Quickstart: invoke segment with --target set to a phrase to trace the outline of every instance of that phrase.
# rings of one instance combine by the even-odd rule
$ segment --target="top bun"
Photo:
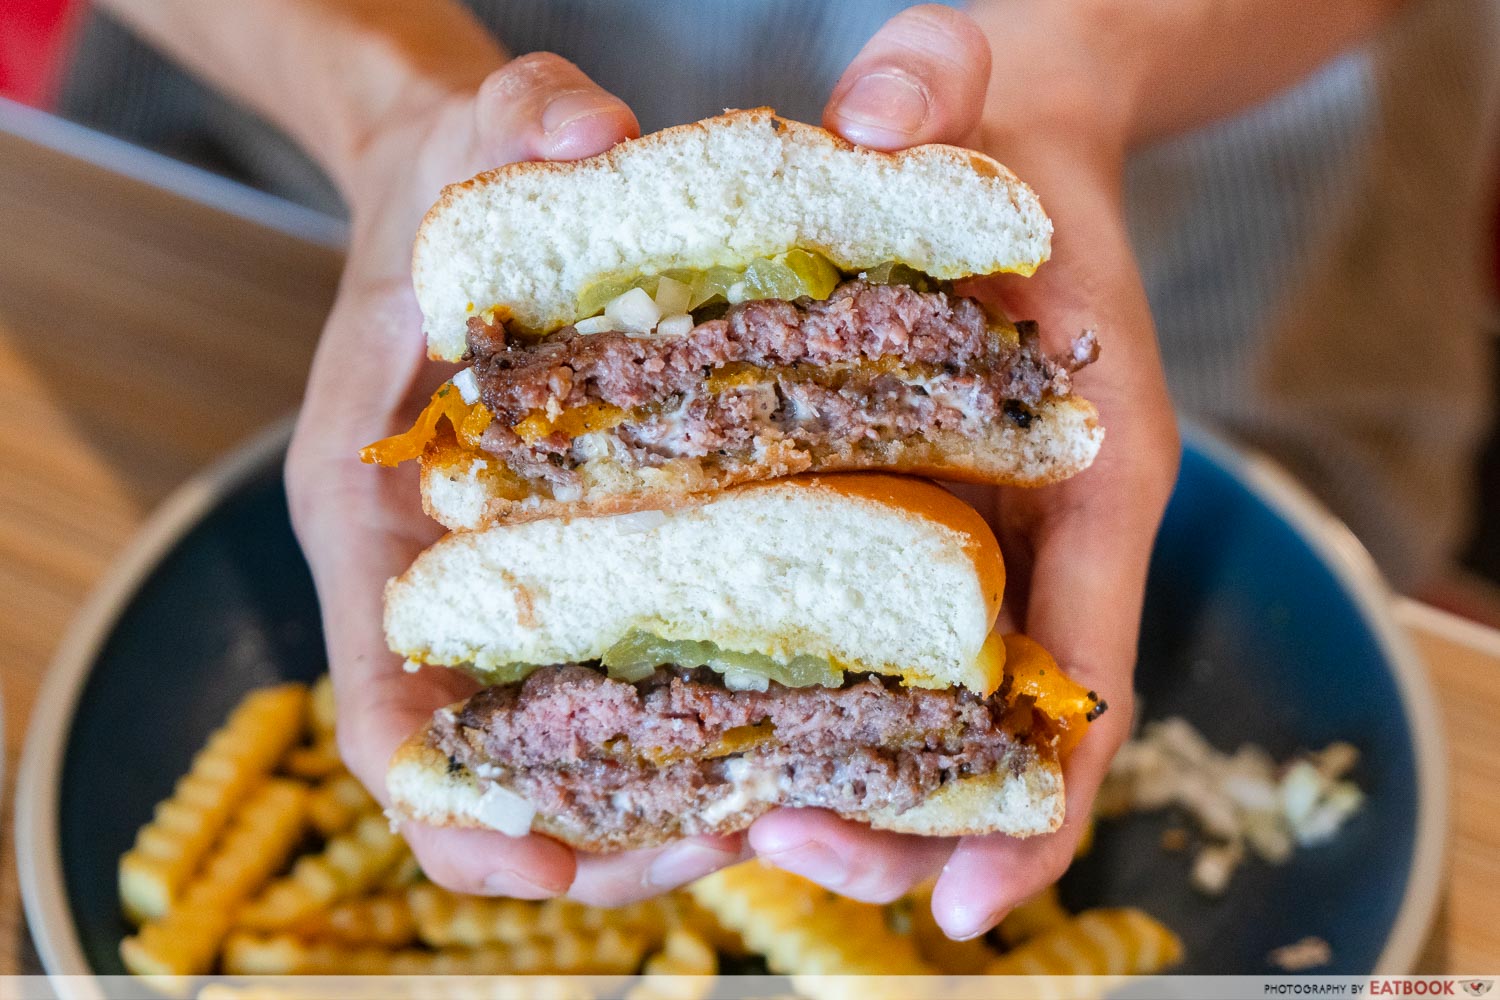
[[[926,145],[891,154],[856,147],[823,129],[779,118],[771,109],[758,107],[666,129],[582,161],[517,163],[447,187],[419,229],[412,264],[430,357],[457,362],[465,354],[467,318],[493,308],[524,329],[542,333],[576,321],[579,292],[600,278],[680,267],[738,266],[797,247],[818,251],[850,273],[895,260],[944,280],[1004,271],[1029,274],[1050,255],[1051,225],[1034,193],[1001,164],[979,153],[946,145]]]
[[[870,473],[802,477],[736,487],[688,509],[580,519],[536,521],[450,535],[426,551],[386,589],[385,629],[392,650],[421,663],[464,667],[483,679],[494,679],[514,664],[552,664],[593,661],[638,629],[670,641],[711,642],[729,653],[761,654],[782,663],[808,655],[851,671],[894,675],[910,686],[937,688],[963,686],[988,695],[1004,677],[1004,651],[990,639],[1004,588],[1004,566],[995,537],[978,513],[935,483]]]

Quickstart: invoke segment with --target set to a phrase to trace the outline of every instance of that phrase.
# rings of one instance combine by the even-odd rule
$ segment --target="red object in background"
[[[74,3],[70,0],[5,0],[0,18],[0,95],[18,101],[38,107],[50,107],[54,99],[58,73],[65,49]]]

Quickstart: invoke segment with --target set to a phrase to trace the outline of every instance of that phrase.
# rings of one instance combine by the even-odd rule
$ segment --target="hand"
[[[417,224],[443,185],[510,161],[585,158],[639,133],[632,111],[562,58],[544,54],[515,59],[489,75],[476,91],[424,95],[412,106],[397,107],[362,144],[358,162],[339,165],[352,216],[350,252],[340,289],[318,349],[285,471],[293,523],[317,583],[337,700],[340,750],[350,768],[385,805],[384,775],[395,746],[426,723],[435,709],[468,695],[476,686],[457,673],[433,667],[409,675],[385,646],[381,629],[383,585],[442,533],[422,512],[414,464],[393,470],[361,465],[356,454],[364,444],[404,429],[447,373],[426,361],[420,314],[410,280],[410,255]],[[408,822],[402,830],[428,877],[459,892],[540,899],[565,893],[582,901],[615,905],[675,887],[742,858],[744,837],[698,838],[660,849],[603,857],[578,854],[543,835],[514,838],[487,831],[437,829]]]
[[[750,829],[750,845],[765,859],[850,897],[884,903],[940,871],[932,902],[935,919],[951,938],[971,938],[993,927],[1010,908],[1057,879],[1069,865],[1108,763],[1128,733],[1132,712],[1132,677],[1147,561],[1177,469],[1179,445],[1149,310],[1124,229],[1120,184],[1129,111],[1108,86],[1107,73],[1070,25],[1055,22],[1072,4],[1000,4],[974,11],[978,21],[946,7],[916,6],[893,18],[865,47],[835,87],[824,124],[856,143],[891,150],[931,141],[970,145],[1010,166],[1036,189],[1055,224],[1053,256],[1031,279],[1010,276],[974,283],[966,292],[996,299],[1012,318],[1038,320],[1049,350],[1058,351],[1086,328],[1099,332],[1101,358],[1075,377],[1076,389],[1097,406],[1107,437],[1093,467],[1065,483],[1034,490],[958,488],[995,526],[1007,561],[1009,621],[1045,645],[1072,677],[1098,692],[1109,704],[1065,766],[1067,817],[1060,832],[1023,840],[998,835],[952,839],[919,838],[871,830],[820,810],[782,810],[763,817]],[[991,51],[1006,60],[990,78]]]

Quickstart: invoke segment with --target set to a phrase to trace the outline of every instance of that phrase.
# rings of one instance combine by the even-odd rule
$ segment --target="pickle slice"
[[[862,272],[863,279],[871,284],[881,285],[904,284],[922,292],[933,291],[937,286],[936,282],[928,275],[901,262],[889,261],[870,267]]]
[[[460,669],[485,685],[500,685],[520,682],[543,666],[539,664],[511,663],[496,667],[480,668],[471,664]]]
[[[610,301],[633,288],[641,288],[654,297],[661,276],[668,276],[692,288],[690,311],[714,302],[733,304],[756,299],[775,299],[792,300],[804,296],[825,300],[843,279],[840,270],[828,259],[816,251],[794,248],[785,253],[752,261],[742,268],[717,265],[702,269],[672,268],[658,274],[618,275],[603,278],[586,286],[579,295],[577,314],[581,319],[601,314]]]
[[[780,258],[794,274],[810,297],[819,300],[827,299],[843,279],[839,270],[828,258],[819,253],[795,247]]]
[[[581,319],[601,314],[608,303],[627,291],[636,286],[635,282],[622,278],[608,278],[589,284],[580,293],[578,303],[578,314]]]
[[[646,678],[660,666],[673,665],[685,668],[707,667],[725,675],[749,674],[764,677],[790,687],[824,686],[835,687],[842,683],[844,671],[818,656],[801,655],[783,662],[764,654],[726,650],[709,641],[667,640],[643,630],[633,630],[606,651],[601,661],[612,678],[633,683]]]

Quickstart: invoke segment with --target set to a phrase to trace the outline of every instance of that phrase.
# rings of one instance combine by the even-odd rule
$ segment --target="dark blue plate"
[[[1278,755],[1347,738],[1364,751],[1357,777],[1369,802],[1331,846],[1305,850],[1279,869],[1253,861],[1238,871],[1223,899],[1205,900],[1188,888],[1188,857],[1163,853],[1156,844],[1167,819],[1143,816],[1101,825],[1094,848],[1064,880],[1064,900],[1074,908],[1105,904],[1141,905],[1174,928],[1186,942],[1185,972],[1264,974],[1270,949],[1316,934],[1332,944],[1335,974],[1408,971],[1432,917],[1441,864],[1444,781],[1436,717],[1423,675],[1389,618],[1387,595],[1358,544],[1270,467],[1192,433],[1153,564],[1142,639],[1139,684],[1146,715],[1186,715],[1221,749],[1254,740]],[[125,930],[116,891],[116,861],[212,730],[244,691],[282,678],[310,680],[324,668],[314,591],[289,527],[280,471],[286,428],[278,428],[178,492],[96,595],[60,652],[32,720],[19,789],[18,850],[28,917],[46,966],[55,974],[123,973],[116,949]]]

